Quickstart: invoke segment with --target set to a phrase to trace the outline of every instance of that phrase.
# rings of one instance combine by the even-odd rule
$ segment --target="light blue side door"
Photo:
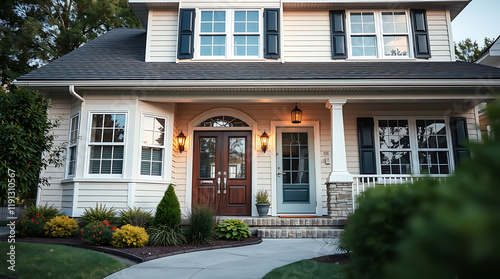
[[[277,161],[277,210],[277,214],[316,214],[316,197],[314,155],[314,132],[313,128],[277,128]]]

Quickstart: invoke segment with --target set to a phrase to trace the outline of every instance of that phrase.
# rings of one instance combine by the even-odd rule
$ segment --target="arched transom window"
[[[217,117],[212,117],[207,119],[199,124],[198,127],[249,127],[249,125],[245,122],[240,119],[234,117],[228,116],[215,116]]]

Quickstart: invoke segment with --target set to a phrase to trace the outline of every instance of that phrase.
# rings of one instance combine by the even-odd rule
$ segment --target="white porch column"
[[[331,99],[326,103],[326,107],[330,109],[331,113],[331,145],[332,143],[331,152],[331,171],[327,183],[353,183],[353,176],[348,172],[347,167],[346,151],[343,116],[343,106],[346,102],[346,99]]]

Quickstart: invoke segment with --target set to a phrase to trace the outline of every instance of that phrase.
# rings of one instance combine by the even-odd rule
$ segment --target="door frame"
[[[323,204],[322,194],[325,189],[326,192],[326,186],[321,181],[321,167],[320,146],[320,121],[303,121],[299,124],[292,124],[288,121],[270,121],[271,127],[270,143],[272,143],[269,149],[272,155],[271,158],[271,180],[272,198],[271,205],[277,205],[277,193],[278,189],[277,180],[277,154],[276,156],[277,148],[277,128],[301,128],[312,127],[314,131],[313,135],[314,147],[315,182],[316,194],[316,216],[323,216],[322,204]],[[271,212],[272,216],[277,216],[277,206],[272,206]],[[279,214],[282,216],[291,215],[296,216],[301,214]],[[304,215],[310,215],[312,214],[302,214]]]
[[[253,206],[254,197],[257,193],[257,154],[258,150],[256,149],[259,145],[260,137],[259,138],[260,133],[257,129],[257,122],[249,115],[237,109],[224,107],[207,110],[199,114],[188,123],[188,129],[186,137],[185,151],[187,159],[186,166],[186,188],[185,207],[182,214],[186,214],[190,212],[192,208],[192,195],[194,156],[194,131],[252,131],[251,144],[252,152],[251,156],[252,160],[251,171],[252,169],[251,183],[252,191],[251,216],[258,216],[258,214],[255,206]],[[238,118],[247,123],[250,127],[230,127],[226,128],[218,127],[197,127],[201,122],[211,117],[221,116],[221,114]],[[178,126],[176,130],[180,130]],[[184,155],[180,154],[179,157]]]

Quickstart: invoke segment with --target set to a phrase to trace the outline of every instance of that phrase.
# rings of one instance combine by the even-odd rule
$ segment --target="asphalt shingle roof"
[[[306,62],[289,62],[285,63],[273,62],[220,62],[190,63],[144,62],[145,56],[146,32],[142,29],[136,29],[118,28],[110,31],[96,39],[57,60],[27,74],[17,79],[19,81],[42,80],[50,81],[59,80],[255,80],[320,79],[486,79],[500,79],[500,69],[471,63],[455,62]]]

